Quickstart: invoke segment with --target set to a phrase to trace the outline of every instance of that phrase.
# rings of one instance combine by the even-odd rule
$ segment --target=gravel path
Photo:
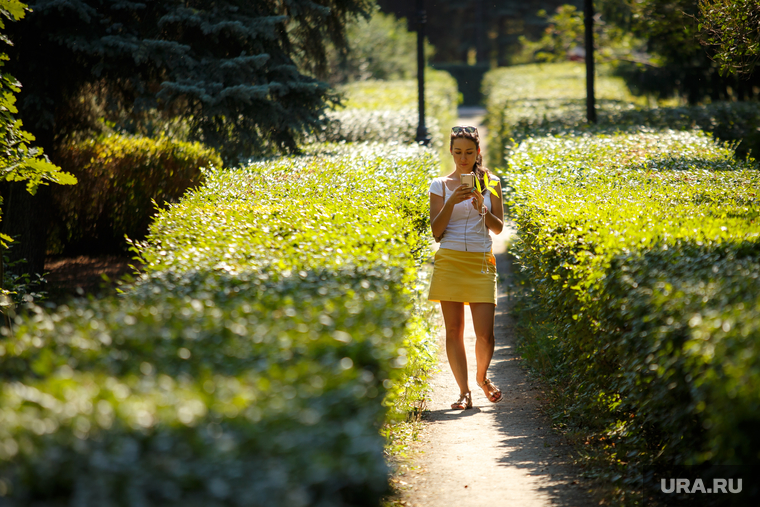
[[[500,276],[495,328],[496,347],[488,375],[504,393],[506,399],[498,404],[491,404],[475,383],[475,339],[468,307],[465,340],[474,409],[457,412],[449,408],[459,391],[445,356],[443,328],[440,337],[439,371],[432,380],[432,394],[420,439],[413,448],[408,471],[398,478],[402,505],[426,507],[453,505],[458,507],[509,506],[521,507],[548,506],[585,507],[595,504],[583,487],[578,472],[571,466],[570,449],[551,431],[549,422],[540,411],[541,388],[528,380],[515,351],[513,327],[509,312],[508,284],[509,276],[504,244],[515,229],[507,228],[494,240],[494,251]],[[461,124],[479,124],[478,110],[472,116],[460,119]]]

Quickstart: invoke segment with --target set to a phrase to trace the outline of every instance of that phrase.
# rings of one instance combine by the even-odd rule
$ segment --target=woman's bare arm
[[[498,196],[491,194],[491,206],[492,210],[485,215],[485,223],[489,230],[493,231],[497,235],[502,232],[504,224],[504,212],[502,200],[501,183],[499,180],[496,189]]]

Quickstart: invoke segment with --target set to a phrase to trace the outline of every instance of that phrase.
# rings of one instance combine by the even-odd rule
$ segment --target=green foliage
[[[487,2],[463,2],[459,0],[439,0],[426,4],[426,34],[436,49],[434,64],[468,64],[489,65],[493,67],[513,65],[520,51],[520,38],[524,36],[532,40],[540,38],[547,24],[546,19],[537,14],[541,11],[552,11],[563,3],[570,3],[581,9],[583,2],[579,0],[494,0]],[[384,12],[392,12],[399,16],[407,16],[412,22],[416,14],[415,2],[392,0],[377,0]]]
[[[536,62],[563,62],[573,57],[582,59],[585,54],[585,31],[583,11],[572,5],[566,4],[557,8],[554,14],[550,16],[543,10],[539,12],[539,16],[546,19],[548,24],[542,37],[536,41],[531,41],[525,36],[520,37],[525,63]],[[594,34],[595,60],[603,62],[615,62],[621,59],[631,60],[636,58],[636,54],[642,50],[642,43],[617,26],[606,23],[600,19],[594,19]]]
[[[201,167],[221,166],[222,162],[216,152],[197,143],[186,143],[164,138],[152,139],[128,136],[112,135],[64,145],[56,156],[62,167],[75,175],[79,181],[78,185],[60,190],[54,194],[54,227],[51,231],[51,245],[58,245],[62,251],[124,251],[127,247],[124,236],[136,239],[144,238],[154,214],[156,205],[177,201],[187,189],[197,185],[202,181]]]
[[[688,130],[697,128],[714,135],[718,140],[733,142],[738,155],[743,157],[760,152],[760,105],[756,102],[717,102],[702,106],[691,106],[647,108],[627,91],[621,79],[611,76],[603,69],[597,81],[597,125],[589,125],[586,120],[585,76],[582,64],[564,63],[560,64],[532,65],[494,70],[487,75],[484,84],[488,110],[486,119],[489,129],[488,154],[492,165],[501,166],[515,143],[534,135],[552,135],[608,132],[612,129],[637,131],[642,124],[656,129]]]
[[[566,62],[550,64],[533,64],[495,69],[484,76],[483,88],[487,113],[485,120],[488,127],[488,156],[490,165],[499,166],[503,161],[505,150],[510,143],[510,139],[517,136],[523,130],[543,121],[562,122],[568,108],[585,111],[586,82],[584,64],[579,62]],[[611,75],[610,67],[599,66],[595,87],[601,115],[611,104],[630,104],[636,101],[627,89],[622,79]]]
[[[534,329],[544,350],[531,347],[532,358],[565,390],[554,421],[596,443],[608,458],[607,477],[623,490],[636,489],[642,466],[704,463],[757,465],[760,442],[754,429],[760,420],[758,366],[760,355],[760,196],[760,172],[752,163],[736,161],[731,148],[720,145],[703,133],[666,131],[657,133],[640,127],[639,132],[550,136],[525,140],[513,151],[505,177],[512,213],[521,230],[516,255],[532,281],[536,304],[551,309],[551,325]]]
[[[26,260],[11,260],[7,254],[15,246],[12,242],[2,251],[4,268],[0,273],[3,277],[0,294],[0,311],[7,317],[3,325],[10,325],[10,316],[15,314],[16,307],[34,302],[39,303],[47,299],[47,292],[42,289],[46,281],[43,275],[37,274],[32,275],[24,270]]]
[[[677,96],[686,100],[691,105],[712,101],[735,99],[736,91],[740,92],[739,101],[754,95],[753,88],[758,86],[760,75],[750,76],[745,79],[725,79],[720,76],[720,59],[717,63],[711,59],[711,55],[700,42],[701,35],[699,25],[699,2],[694,0],[638,0],[634,2],[621,2],[617,0],[603,0],[597,3],[598,10],[607,22],[618,26],[628,33],[646,42],[647,53],[618,69],[629,85],[643,93],[655,95],[661,98]],[[750,23],[746,29],[755,29]]]
[[[344,51],[339,51],[333,45],[328,52],[328,75],[324,77],[330,82],[336,84],[354,81],[375,80],[399,80],[415,78],[417,73],[417,34],[407,30],[407,23],[405,19],[398,19],[391,14],[384,14],[377,8],[369,19],[358,18],[349,22],[346,28],[347,46]],[[433,56],[434,49],[426,40],[425,49],[426,60]]]
[[[342,145],[307,146],[308,155],[260,161],[235,170],[207,170],[205,184],[159,212],[146,242],[135,245],[146,264],[145,273],[119,297],[75,302],[49,313],[40,308],[16,320],[17,332],[0,346],[0,367],[5,381],[0,389],[0,476],[7,506],[79,502],[83,506],[151,504],[220,506],[245,505],[377,505],[388,488],[383,439],[379,431],[388,411],[384,404],[409,403],[415,387],[403,376],[425,362],[430,353],[418,341],[428,333],[414,304],[420,290],[417,269],[429,252],[427,197],[420,190],[438,170],[435,154],[416,145]]]
[[[703,44],[718,47],[714,58],[720,65],[721,73],[735,72],[739,74],[751,74],[760,58],[760,32],[757,28],[760,24],[760,3],[756,0],[699,0],[700,21],[699,28],[701,32],[700,40]]]
[[[328,137],[332,139],[382,140],[405,142],[416,137],[416,126],[418,111],[418,93],[416,80],[400,80],[396,81],[368,81],[351,83],[341,87],[340,91],[344,96],[346,109],[338,113],[331,113],[330,118],[347,118],[341,125],[340,138]],[[443,161],[448,153],[448,140],[451,126],[455,124],[458,116],[457,106],[460,101],[456,81],[446,72],[426,68],[426,84],[425,93],[426,115],[436,120],[426,124],[433,146],[440,147]],[[382,120],[376,124],[362,119],[366,117],[367,110],[376,111],[370,114],[379,116]],[[329,132],[334,132],[334,125]]]
[[[23,130],[21,120],[17,119],[16,94],[20,92],[21,84],[12,75],[3,72],[0,76],[0,181],[16,182],[27,181],[27,191],[34,194],[39,186],[52,182],[64,185],[76,184],[76,179],[49,161],[41,148],[29,146],[36,139],[33,135]],[[26,15],[27,10],[26,5],[16,0],[0,0],[0,30],[6,28],[2,18],[18,21]],[[0,244],[4,248],[11,239],[4,235],[0,235]],[[0,68],[10,58],[4,53],[0,53]],[[0,41],[13,45],[8,37],[0,33]]]
[[[331,41],[339,48],[345,47],[345,25],[349,18],[369,13],[373,3],[368,0],[294,0],[286,2],[188,2],[177,0],[142,3],[90,0],[66,0],[59,2],[33,0],[31,14],[11,28],[10,37],[16,44],[12,71],[27,87],[20,108],[22,115],[49,151],[52,145],[80,126],[76,105],[86,87],[104,82],[109,102],[127,110],[157,107],[189,121],[193,138],[219,150],[228,161],[259,154],[296,149],[299,136],[320,125],[320,115],[334,99],[328,85],[309,76],[326,65],[326,42]],[[296,66],[296,56],[303,67]]]
[[[324,131],[319,134],[320,141],[333,142],[397,142],[405,144],[414,143],[416,139],[419,116],[417,110],[409,109],[400,111],[386,110],[366,110],[354,108],[350,108],[328,113],[329,122]],[[440,134],[442,130],[435,117],[426,117],[426,126],[433,135],[431,145],[436,150],[440,151],[443,147],[443,141]]]
[[[36,140],[34,136],[24,130],[21,120],[17,119],[16,94],[20,92],[21,85],[11,74],[3,72],[0,75],[0,182],[26,182],[26,189],[30,194],[35,194],[39,186],[52,182],[64,185],[72,185],[78,182],[76,178],[51,162],[41,148],[29,145]],[[33,290],[35,283],[28,274],[13,273],[6,270],[24,263],[21,259],[10,263],[5,254],[9,245],[13,240],[9,235],[0,233],[0,310],[4,315],[4,325],[8,325],[7,309],[22,301],[29,301],[40,298],[41,294]],[[13,21],[21,20],[27,12],[26,5],[16,0],[0,0],[0,29],[5,30],[4,17]],[[9,59],[5,53],[0,53],[0,68]],[[12,44],[5,34],[0,32],[0,41]],[[0,196],[0,207],[4,202]]]

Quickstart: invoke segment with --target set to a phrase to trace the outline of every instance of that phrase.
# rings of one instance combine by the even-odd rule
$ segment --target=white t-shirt
[[[485,225],[484,218],[479,216],[479,212],[473,207],[471,199],[454,205],[451,217],[440,244],[440,248],[462,251],[475,252],[490,252],[492,247],[492,239],[489,231]],[[444,197],[445,177],[434,178],[430,186],[429,193]],[[492,206],[490,197],[491,193],[487,191],[484,197],[484,204],[491,212]],[[446,187],[444,204],[454,193],[450,188]],[[495,176],[491,176],[489,172],[489,180],[494,181],[499,179]]]

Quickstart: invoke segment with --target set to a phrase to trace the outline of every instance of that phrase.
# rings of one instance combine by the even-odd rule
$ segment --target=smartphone
[[[473,174],[462,174],[464,175],[460,175],[460,181],[461,185],[463,185],[468,188],[473,188],[475,185],[475,175]]]

